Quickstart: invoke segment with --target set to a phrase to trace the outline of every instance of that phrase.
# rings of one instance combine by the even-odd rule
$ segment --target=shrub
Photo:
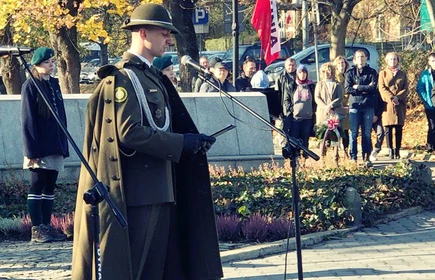
[[[267,217],[261,215],[257,213],[255,213],[242,223],[241,228],[243,235],[247,241],[254,242],[263,242],[267,240],[269,236],[270,231],[268,222]]]
[[[230,241],[235,242],[240,241],[241,237],[240,228],[240,219],[236,216],[238,215],[219,215],[217,216],[216,217],[216,223],[219,240],[224,241]]]
[[[393,213],[409,207],[421,205],[427,208],[433,207],[435,198],[435,191],[432,182],[423,179],[427,176],[428,169],[411,161],[401,161],[397,165],[381,169],[354,168],[349,167],[314,169],[300,169],[297,173],[297,179],[300,195],[301,232],[312,232],[343,228],[348,217],[347,210],[343,204],[345,191],[349,187],[355,188],[362,197],[363,223],[369,225],[383,215]],[[212,180],[212,188],[217,215],[238,215],[240,219],[245,220],[251,217],[252,213],[267,217],[273,220],[290,215],[292,211],[291,172],[288,168],[269,167],[258,171],[245,172],[240,170],[230,170],[226,173],[214,173]],[[262,218],[256,217],[256,224],[260,224]],[[258,233],[258,239],[262,234]],[[250,232],[254,231],[253,227]]]

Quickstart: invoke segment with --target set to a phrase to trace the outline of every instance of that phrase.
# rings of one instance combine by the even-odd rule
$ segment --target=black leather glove
[[[188,134],[184,134],[183,154],[187,156],[193,156],[200,151],[204,154],[209,150],[216,140],[216,138],[202,134],[194,134],[186,133]]]

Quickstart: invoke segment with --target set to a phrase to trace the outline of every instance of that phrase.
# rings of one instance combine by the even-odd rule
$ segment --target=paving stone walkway
[[[331,237],[331,239],[302,250],[304,279],[339,280],[383,279],[396,280],[405,280],[435,279],[435,211],[427,211],[371,228],[365,228],[359,231],[340,236]],[[7,241],[0,243],[0,279],[70,279],[72,242],[61,242],[46,244],[36,244],[28,242],[13,242]],[[263,280],[298,279],[296,253],[293,251],[288,253],[287,277],[284,279],[284,253],[258,257],[251,260],[243,260],[224,263],[224,272],[226,280]]]

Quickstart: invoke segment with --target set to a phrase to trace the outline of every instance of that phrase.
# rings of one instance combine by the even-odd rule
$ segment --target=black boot
[[[395,157],[396,159],[400,159],[400,148],[396,148],[395,151]]]
[[[394,159],[394,150],[393,149],[389,149],[389,159]]]

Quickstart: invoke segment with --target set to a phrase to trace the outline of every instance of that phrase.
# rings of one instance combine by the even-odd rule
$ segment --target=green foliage
[[[361,195],[363,223],[368,226],[381,217],[414,206],[433,207],[435,199],[435,191],[430,170],[424,165],[407,160],[403,160],[395,165],[380,169],[348,167],[332,168],[300,168],[296,174],[300,199],[300,210],[302,233],[344,228],[349,218],[349,212],[345,205],[345,192],[351,186]],[[210,171],[218,231],[222,240],[245,240],[258,241],[279,239],[286,235],[289,221],[292,217],[292,180],[291,171],[288,166],[283,167],[264,165],[257,170],[247,172],[240,169],[227,171],[212,167]],[[2,201],[1,204],[0,237],[27,234],[30,228],[29,217],[22,214],[26,211],[26,200],[27,186],[17,179],[11,179],[0,187]],[[73,216],[77,188],[75,184],[62,184],[56,189],[55,214],[52,223],[55,227],[63,230],[68,236],[72,236]],[[13,193],[20,194],[11,199]],[[18,219],[21,223],[21,231],[19,227]],[[10,200],[4,200],[7,195]]]
[[[369,225],[383,215],[396,212],[409,207],[420,205],[426,207],[432,207],[435,196],[435,190],[432,183],[428,183],[423,179],[428,169],[410,162],[403,161],[394,166],[383,169],[349,168],[345,167],[329,169],[305,169],[297,173],[297,180],[300,193],[300,208],[302,228],[303,232],[311,232],[343,228],[348,216],[347,209],[344,205],[344,195],[347,188],[354,187],[360,194],[362,199],[363,223]],[[291,175],[290,170],[283,168],[264,168],[259,171],[245,172],[238,170],[231,170],[226,173],[215,173],[212,177],[212,188],[217,215],[238,215],[242,220],[258,214],[276,219],[291,215],[292,208]]]

